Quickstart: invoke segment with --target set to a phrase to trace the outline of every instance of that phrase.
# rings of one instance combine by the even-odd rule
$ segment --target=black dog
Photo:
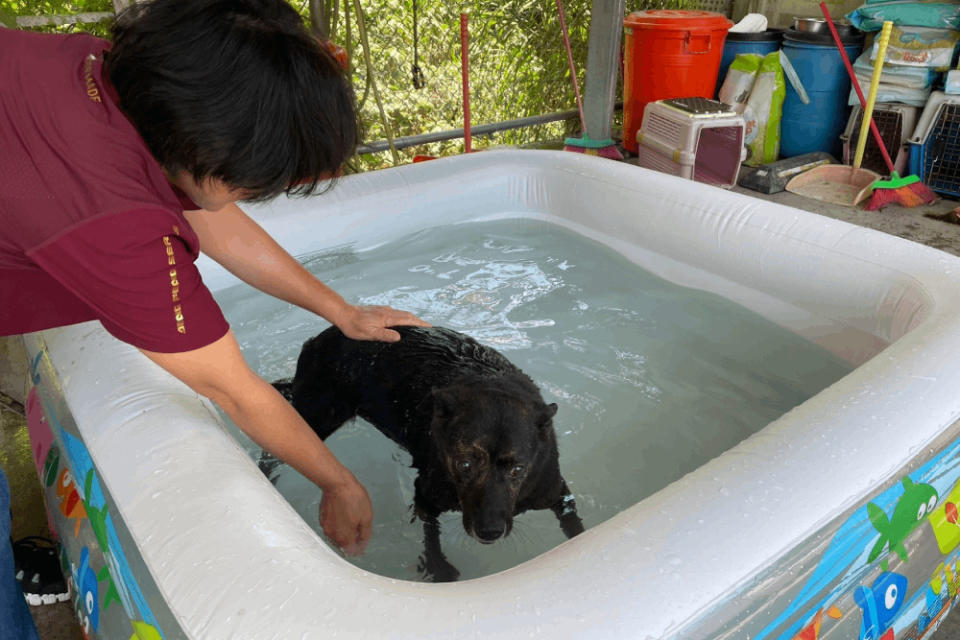
[[[435,581],[454,581],[460,574],[446,559],[440,547],[438,516],[447,510],[462,510],[464,530],[482,543],[491,543],[510,533],[514,516],[530,509],[553,509],[567,538],[584,531],[572,497],[559,470],[556,439],[552,423],[558,405],[545,403],[531,379],[497,352],[460,333],[442,328],[394,327],[403,338],[395,343],[350,340],[334,326],[304,344],[293,380],[274,383],[323,440],[354,416],[361,416],[411,454],[418,473],[415,483],[414,513],[424,522],[425,550],[420,569]]]

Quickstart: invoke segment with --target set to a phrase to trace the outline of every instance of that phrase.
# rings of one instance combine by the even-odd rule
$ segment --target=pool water
[[[560,226],[537,220],[514,218],[429,228],[358,253],[348,246],[300,258],[309,270],[353,303],[388,305],[410,311],[432,323],[461,331],[502,352],[536,381],[546,401],[560,405],[555,421],[562,470],[587,528],[595,526],[719,455],[848,373],[852,367],[814,344],[719,296],[672,284],[644,270],[611,249]],[[359,419],[340,428],[326,443],[370,491],[375,513],[373,537],[364,557],[349,559],[359,567],[389,577],[420,580],[416,562],[422,551],[422,526],[412,515],[414,471],[408,454]],[[251,366],[268,381],[292,376],[302,343],[328,326],[322,318],[238,284],[216,294]],[[464,533],[458,512],[441,516],[443,550],[464,579],[488,575],[531,559],[565,540],[551,511],[538,511],[517,516],[511,535],[493,545],[481,545]],[[316,531],[320,491],[296,472],[284,466],[277,483],[278,489]],[[255,458],[258,448],[235,429],[238,438]]]

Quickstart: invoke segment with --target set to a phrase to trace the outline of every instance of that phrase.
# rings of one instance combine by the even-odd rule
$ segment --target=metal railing
[[[471,125],[471,136],[483,136],[498,132],[577,118],[579,112],[575,109],[555,113],[525,117],[499,122],[477,125]],[[395,148],[402,149],[425,144],[463,138],[465,134],[464,128],[459,128],[414,135],[397,138],[393,140]],[[357,149],[357,154],[368,154],[388,151],[390,147],[387,140],[381,140],[359,145]]]

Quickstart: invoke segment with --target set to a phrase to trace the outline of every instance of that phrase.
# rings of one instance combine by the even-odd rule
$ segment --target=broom
[[[873,193],[870,200],[865,206],[866,210],[877,210],[891,203],[897,203],[906,208],[932,203],[939,197],[919,180],[917,175],[908,175],[901,178],[896,171],[875,121],[871,117],[869,126],[891,175],[889,180],[879,180],[872,185]],[[866,110],[866,101],[854,70],[843,46],[825,2],[821,2],[820,7],[851,80],[852,85],[859,98],[862,108]],[[883,65],[884,52],[879,52],[877,64]]]
[[[582,100],[576,74],[565,20],[565,16],[561,0],[556,0],[561,28],[577,102],[582,134],[581,138],[569,137],[565,139],[564,150],[598,156],[621,161],[623,158],[612,139],[595,140],[587,136]]]

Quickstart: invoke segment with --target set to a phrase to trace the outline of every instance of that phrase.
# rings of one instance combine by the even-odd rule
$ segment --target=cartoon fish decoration
[[[81,523],[87,516],[84,504],[77,490],[70,470],[66,468],[60,473],[56,488],[56,493],[60,500],[59,507],[62,514],[69,519],[75,519],[74,537],[78,537]]]
[[[860,586],[853,592],[854,600],[862,609],[863,615],[859,640],[886,640],[887,636],[893,637],[891,626],[893,620],[902,607],[907,595],[907,578],[903,575],[891,572],[884,572],[879,575],[870,588]]]
[[[45,486],[49,487],[54,484],[59,467],[60,450],[55,444],[48,451],[44,464],[42,476]]]
[[[933,486],[923,483],[915,483],[907,475],[901,480],[905,491],[896,504],[893,514],[889,519],[881,508],[871,502],[866,505],[871,522],[880,535],[869,555],[868,562],[872,562],[881,555],[887,546],[905,562],[908,560],[904,542],[909,535],[936,507],[939,497]],[[882,568],[886,570],[886,560]]]
[[[818,640],[822,621],[823,611],[819,610],[815,615],[811,623],[804,628],[801,632],[794,637],[794,640]]]
[[[97,631],[99,620],[98,579],[90,564],[90,555],[88,547],[82,547],[80,566],[71,572],[79,601],[78,608],[78,617],[85,635],[89,635],[90,630]]]

